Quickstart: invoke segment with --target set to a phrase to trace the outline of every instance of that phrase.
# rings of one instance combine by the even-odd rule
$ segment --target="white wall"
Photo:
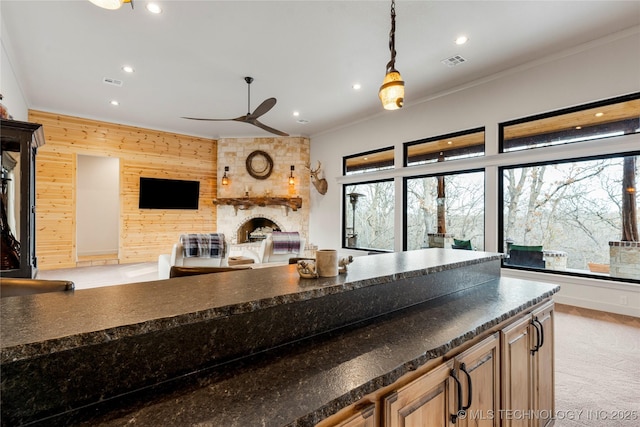
[[[383,110],[376,116],[351,126],[313,136],[311,142],[311,162],[322,161],[330,187],[325,196],[312,198],[310,225],[310,241],[322,247],[341,248],[341,184],[358,180],[394,177],[398,180],[409,173],[406,168],[401,168],[402,143],[428,137],[484,126],[486,130],[486,157],[464,161],[465,167],[486,167],[486,201],[485,248],[492,251],[497,251],[497,167],[493,166],[498,145],[498,123],[514,119],[640,91],[640,26],[568,51],[550,58],[546,58],[420,102],[411,100],[410,82],[407,82],[406,105],[402,110],[388,112]],[[610,286],[611,282],[562,277],[558,279],[551,274],[538,275],[535,280],[563,281],[563,289],[555,300],[575,303],[579,305],[640,316],[639,285],[618,282],[614,288]],[[365,178],[342,177],[342,156],[389,146],[396,146],[396,170],[374,174]],[[632,141],[622,139],[602,144],[588,144],[578,150],[584,155],[640,148],[640,138]],[[438,168],[451,166],[432,165],[419,168],[411,168],[410,174],[438,172]],[[516,161],[529,160],[532,154],[524,153],[512,157]],[[396,200],[396,211],[402,211],[402,200]],[[401,225],[396,223],[396,236],[401,237]],[[622,304],[625,295],[627,304]],[[603,288],[611,292],[600,292]],[[511,272],[503,270],[505,275]]]
[[[3,96],[2,104],[6,107],[13,119],[23,121],[28,121],[28,112],[27,101],[16,77],[11,61],[11,49],[6,32],[6,27],[0,18],[1,31],[0,42],[2,47],[0,57],[0,92]]]
[[[77,170],[77,209],[76,213],[77,223],[77,255],[80,256],[118,253],[119,231],[119,158],[78,155]]]

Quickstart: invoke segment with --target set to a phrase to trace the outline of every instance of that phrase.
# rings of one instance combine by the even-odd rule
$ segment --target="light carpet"
[[[594,426],[630,427],[640,426],[640,318],[615,315],[567,306],[557,305],[555,321],[555,355],[556,427]]]

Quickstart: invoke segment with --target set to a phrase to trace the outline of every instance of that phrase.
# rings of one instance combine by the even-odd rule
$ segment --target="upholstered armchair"
[[[199,254],[187,247],[185,250],[185,242],[187,242],[188,236],[196,236],[192,234],[182,234],[179,242],[173,245],[171,254],[163,254],[159,256],[158,263],[158,271],[159,279],[166,279],[170,278],[170,271],[172,266],[187,267],[224,267],[228,266],[228,261],[229,253],[228,246],[222,234],[218,235],[223,237],[220,239],[221,251],[220,256],[213,256],[209,253],[203,253]]]
[[[242,255],[248,257],[253,258],[255,263],[281,263],[288,264],[290,259],[291,258],[304,257],[304,250],[306,242],[306,238],[298,236],[299,246],[296,243],[296,248],[285,250],[278,250],[275,248],[273,234],[277,235],[277,231],[272,234],[269,234],[262,242],[257,254],[253,251],[244,251]]]

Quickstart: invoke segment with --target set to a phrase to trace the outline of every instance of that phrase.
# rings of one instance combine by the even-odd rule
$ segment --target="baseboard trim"
[[[640,309],[630,306],[625,306],[610,304],[568,296],[564,296],[556,293],[553,298],[556,303],[574,306],[593,310],[613,313],[635,317],[640,317]]]

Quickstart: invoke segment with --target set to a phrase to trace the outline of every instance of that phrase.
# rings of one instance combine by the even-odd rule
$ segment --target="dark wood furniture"
[[[7,208],[19,207],[16,211],[19,218],[19,229],[16,238],[19,243],[15,249],[19,253],[18,262],[11,262],[3,263],[0,272],[0,277],[10,277],[33,278],[37,275],[37,262],[35,240],[35,158],[38,148],[44,144],[44,135],[42,125],[33,123],[2,119],[0,123],[0,133],[1,149],[3,160],[3,188],[8,182],[8,172],[5,176],[5,155],[10,155],[17,163],[13,169],[20,172],[12,174],[15,181],[15,187],[20,189],[12,200],[2,200]],[[6,238],[6,228],[2,234]],[[7,196],[3,192],[3,199]]]
[[[73,291],[76,288],[74,282],[66,280],[46,280],[23,278],[0,278],[0,297],[3,298],[7,297],[28,295],[44,293],[55,292]]]

